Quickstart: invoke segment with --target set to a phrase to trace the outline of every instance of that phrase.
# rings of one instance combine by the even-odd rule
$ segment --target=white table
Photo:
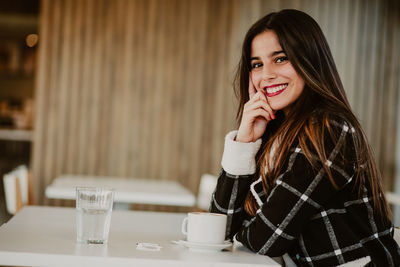
[[[90,186],[115,188],[114,202],[119,203],[129,203],[144,204],[159,205],[182,206],[191,207],[195,205],[195,197],[193,193],[177,182],[173,181],[144,179],[97,176],[71,175],[62,175],[53,180],[52,184],[47,187],[45,193],[46,197],[52,199],[58,199],[75,200],[76,194],[75,190],[77,186]]]
[[[191,251],[180,245],[173,244],[171,240],[183,239],[181,232],[181,223],[186,214],[180,213],[143,212],[135,211],[113,211],[109,241],[108,245],[92,245],[76,244],[75,239],[75,208],[26,206],[7,223],[0,227],[0,265],[37,266],[123,266],[147,267],[154,266],[181,267],[185,266],[196,267],[219,266],[248,267],[257,267],[280,266],[268,256],[258,255],[249,251],[240,245],[236,245],[227,251],[209,252],[201,252]],[[147,242],[156,243],[163,247],[160,251],[142,251],[136,249],[136,242]]]

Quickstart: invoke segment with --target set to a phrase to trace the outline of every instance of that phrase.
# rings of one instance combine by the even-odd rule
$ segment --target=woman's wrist
[[[261,145],[261,139],[259,139],[254,142],[244,142],[237,141],[237,131],[233,131],[228,133],[225,139],[224,151],[221,164],[225,171],[230,174],[235,175],[247,175],[255,173],[256,167],[255,156],[259,149]]]
[[[247,139],[242,137],[242,135],[241,137],[239,132],[238,132],[234,139],[234,141],[242,143],[248,143],[252,141],[253,140],[247,140]]]

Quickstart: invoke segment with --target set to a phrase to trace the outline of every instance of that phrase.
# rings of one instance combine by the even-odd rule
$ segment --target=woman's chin
[[[279,99],[273,100],[267,99],[269,100],[269,104],[273,111],[276,112],[281,110],[285,111],[290,105],[287,101],[276,101]]]
[[[284,107],[285,106],[281,105],[278,103],[269,102],[270,106],[274,112],[276,112],[283,109]]]

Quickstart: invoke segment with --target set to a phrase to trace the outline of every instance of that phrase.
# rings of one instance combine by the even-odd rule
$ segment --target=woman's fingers
[[[262,109],[266,111],[269,115],[267,119],[270,120],[270,119],[274,119],[275,117],[274,113],[272,109],[269,105],[264,95],[257,93],[257,94],[253,96],[253,97],[250,101],[245,104],[244,109],[244,116],[250,116],[247,113],[257,109]]]
[[[269,104],[265,95],[262,91],[257,91],[254,87],[250,78],[249,83],[249,95],[250,99],[244,106],[241,122],[237,133],[236,140],[240,142],[249,142],[254,141],[261,137],[264,133],[267,125],[270,120],[276,119],[273,111]]]
[[[249,75],[249,84],[248,89],[249,95],[249,99],[252,99],[253,97],[257,92],[257,91],[254,86],[251,78],[251,75]]]
[[[274,118],[270,113],[265,110],[261,108],[260,108],[253,110],[249,111],[249,115],[254,118],[262,117],[267,121],[273,120]]]
[[[245,105],[248,105],[260,100],[262,100],[266,102],[267,103],[268,103],[265,95],[261,92],[256,92],[249,100]]]

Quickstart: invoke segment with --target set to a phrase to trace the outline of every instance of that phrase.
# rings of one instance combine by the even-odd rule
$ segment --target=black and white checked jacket
[[[344,152],[347,159],[354,156],[354,150],[348,149],[343,152],[344,143],[348,148],[354,141],[354,129],[345,122],[332,121],[332,127],[341,135],[336,143],[326,141],[326,152],[329,157],[327,162],[339,190],[334,188],[320,163],[317,170],[313,169],[297,144],[293,147],[285,165],[285,171],[279,176],[275,186],[267,197],[263,192],[260,179],[255,178],[256,167],[255,156],[261,145],[261,139],[253,143],[245,143],[235,142],[236,131],[231,132],[226,136],[222,167],[217,186],[212,198],[210,211],[228,214],[227,236],[234,237],[251,250],[259,254],[275,257],[288,253],[298,266],[334,266],[357,259],[369,256],[371,260],[370,266],[400,266],[400,250],[393,238],[393,227],[390,221],[383,223],[374,216],[369,185],[364,186],[362,197],[358,197],[357,190],[353,190],[355,170],[352,163],[343,160],[339,153]],[[244,211],[243,204],[249,189],[259,206],[256,216],[251,217]]]

